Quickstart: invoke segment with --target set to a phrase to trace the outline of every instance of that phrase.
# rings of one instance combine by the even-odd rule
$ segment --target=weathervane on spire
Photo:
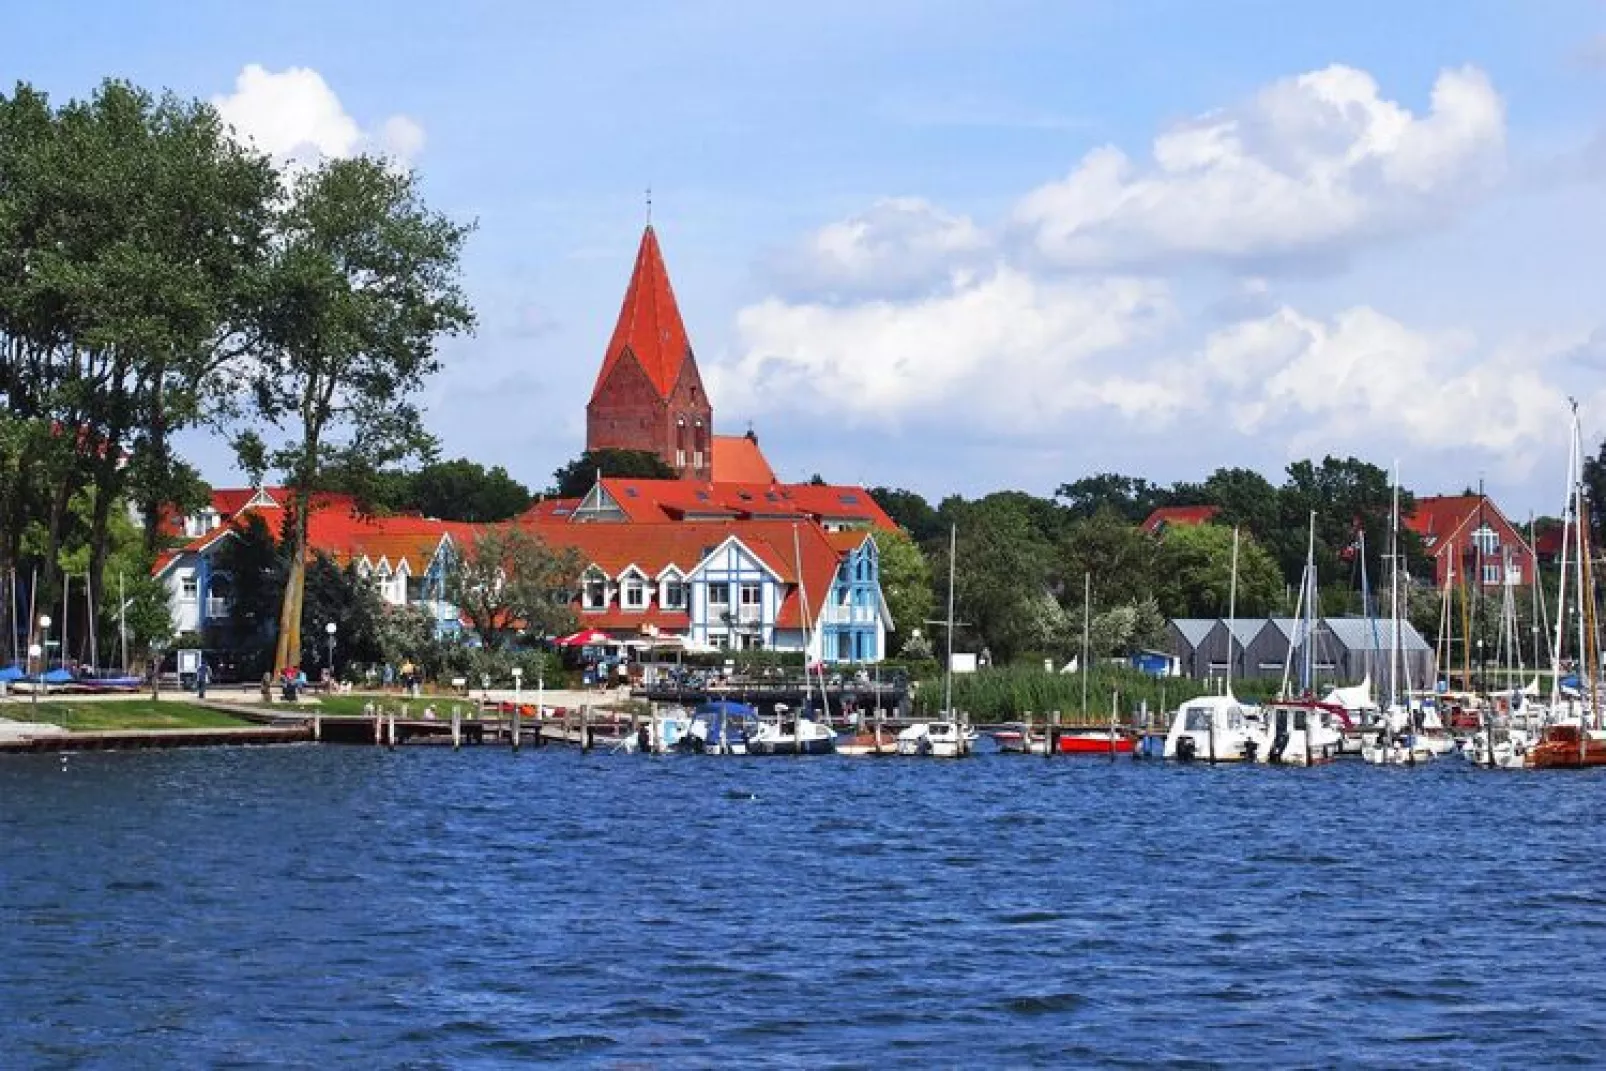
[[[652,220],[652,191],[650,185],[646,189],[646,221],[648,226],[651,226]]]

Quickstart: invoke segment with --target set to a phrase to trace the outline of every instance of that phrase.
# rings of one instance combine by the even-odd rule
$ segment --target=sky
[[[442,345],[443,372],[419,387],[443,453],[500,465],[537,490],[584,445],[584,405],[611,333],[650,202],[654,222],[722,433],[754,431],[781,477],[909,487],[933,498],[1015,488],[1039,494],[1098,471],[1197,481],[1219,466],[1255,467],[1276,481],[1290,460],[1336,454],[1394,466],[1416,493],[1454,493],[1482,479],[1512,515],[1557,512],[1564,492],[1571,397],[1593,445],[1606,424],[1606,4],[1591,0],[1346,3],[1123,0],[646,3],[242,3],[101,2],[16,5],[0,38],[0,73],[66,100],[112,76],[214,102],[241,137],[288,162],[380,151],[416,168],[431,207],[477,226],[463,264],[478,331]],[[240,481],[219,441],[197,438],[190,448],[214,484]]]

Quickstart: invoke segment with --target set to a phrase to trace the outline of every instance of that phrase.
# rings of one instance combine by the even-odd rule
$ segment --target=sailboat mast
[[[1088,712],[1088,687],[1090,647],[1090,594],[1091,574],[1088,570],[1084,575],[1084,625],[1082,641],[1081,672],[1081,714],[1085,718]]]
[[[63,604],[60,637],[61,668],[65,669],[69,655],[69,636],[70,574],[64,571],[62,576],[63,582]],[[48,665],[48,655],[46,660]]]
[[[1240,528],[1235,525],[1233,531],[1233,542],[1229,588],[1229,600],[1227,625],[1228,639],[1227,660],[1225,684],[1225,695],[1232,696],[1232,673],[1235,654],[1235,620],[1236,594],[1240,540]],[[1212,712],[1212,727],[1214,717]]]
[[[93,596],[92,575],[86,571],[85,584],[86,616],[88,639],[89,663],[92,667],[98,668],[99,664],[98,653],[98,619]]]
[[[1302,683],[1304,691],[1313,693],[1315,682],[1315,631],[1317,586],[1314,563],[1314,533],[1316,513],[1313,509],[1310,514],[1306,568],[1307,576],[1308,596],[1306,602],[1306,617],[1308,625],[1305,638],[1304,671]]]
[[[1398,533],[1399,511],[1399,481],[1398,466],[1396,462],[1391,510],[1389,552],[1391,571],[1391,601],[1390,605],[1391,621],[1389,676],[1390,705],[1399,703],[1398,670],[1400,655],[1401,637],[1399,617],[1399,537]]]
[[[951,523],[950,530],[949,578],[948,584],[946,656],[944,678],[944,716],[952,719],[952,677],[956,563],[957,525]]]
[[[126,600],[123,574],[119,572],[118,576],[119,588],[119,606],[118,617],[119,637],[121,656],[121,669],[125,674],[129,667],[127,651],[126,608]]]

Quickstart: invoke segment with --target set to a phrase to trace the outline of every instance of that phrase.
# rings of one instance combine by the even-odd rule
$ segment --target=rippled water
[[[1347,764],[1307,771],[989,756],[958,763],[906,760],[655,758],[541,751],[294,747],[3,759],[0,773],[0,1067],[496,1067],[540,1060],[599,1066],[962,1066],[1202,1064],[1440,1066],[1594,1063],[1606,1058],[1606,869],[1597,828],[1606,780],[1594,773],[1493,774],[1450,763],[1412,771]]]

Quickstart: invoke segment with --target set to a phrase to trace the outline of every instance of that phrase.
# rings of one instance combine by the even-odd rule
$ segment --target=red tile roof
[[[715,435],[712,440],[712,473],[717,480],[726,482],[757,483],[767,484],[776,482],[775,474],[760,449],[756,437],[750,433],[739,436]]]
[[[1477,495],[1459,495],[1455,496],[1426,496],[1417,498],[1412,512],[1402,518],[1402,525],[1421,536],[1426,547],[1437,552],[1437,548],[1453,539],[1459,530],[1478,514],[1481,502],[1486,501]],[[1492,512],[1492,505],[1485,507]]]
[[[1219,507],[1210,505],[1161,507],[1156,509],[1139,525],[1143,531],[1152,534],[1158,533],[1163,527],[1171,525],[1196,526],[1207,523],[1219,513]]]
[[[730,518],[749,520],[808,518],[824,522],[865,524],[890,531],[897,526],[863,488],[838,485],[792,484],[633,479],[604,477],[603,488],[632,522],[647,524]]]
[[[672,392],[690,348],[688,335],[678,308],[654,230],[649,224],[643,234],[635,264],[616,326],[595,384],[592,401],[597,400],[608,377],[627,352],[633,354],[660,395],[666,397]]]

